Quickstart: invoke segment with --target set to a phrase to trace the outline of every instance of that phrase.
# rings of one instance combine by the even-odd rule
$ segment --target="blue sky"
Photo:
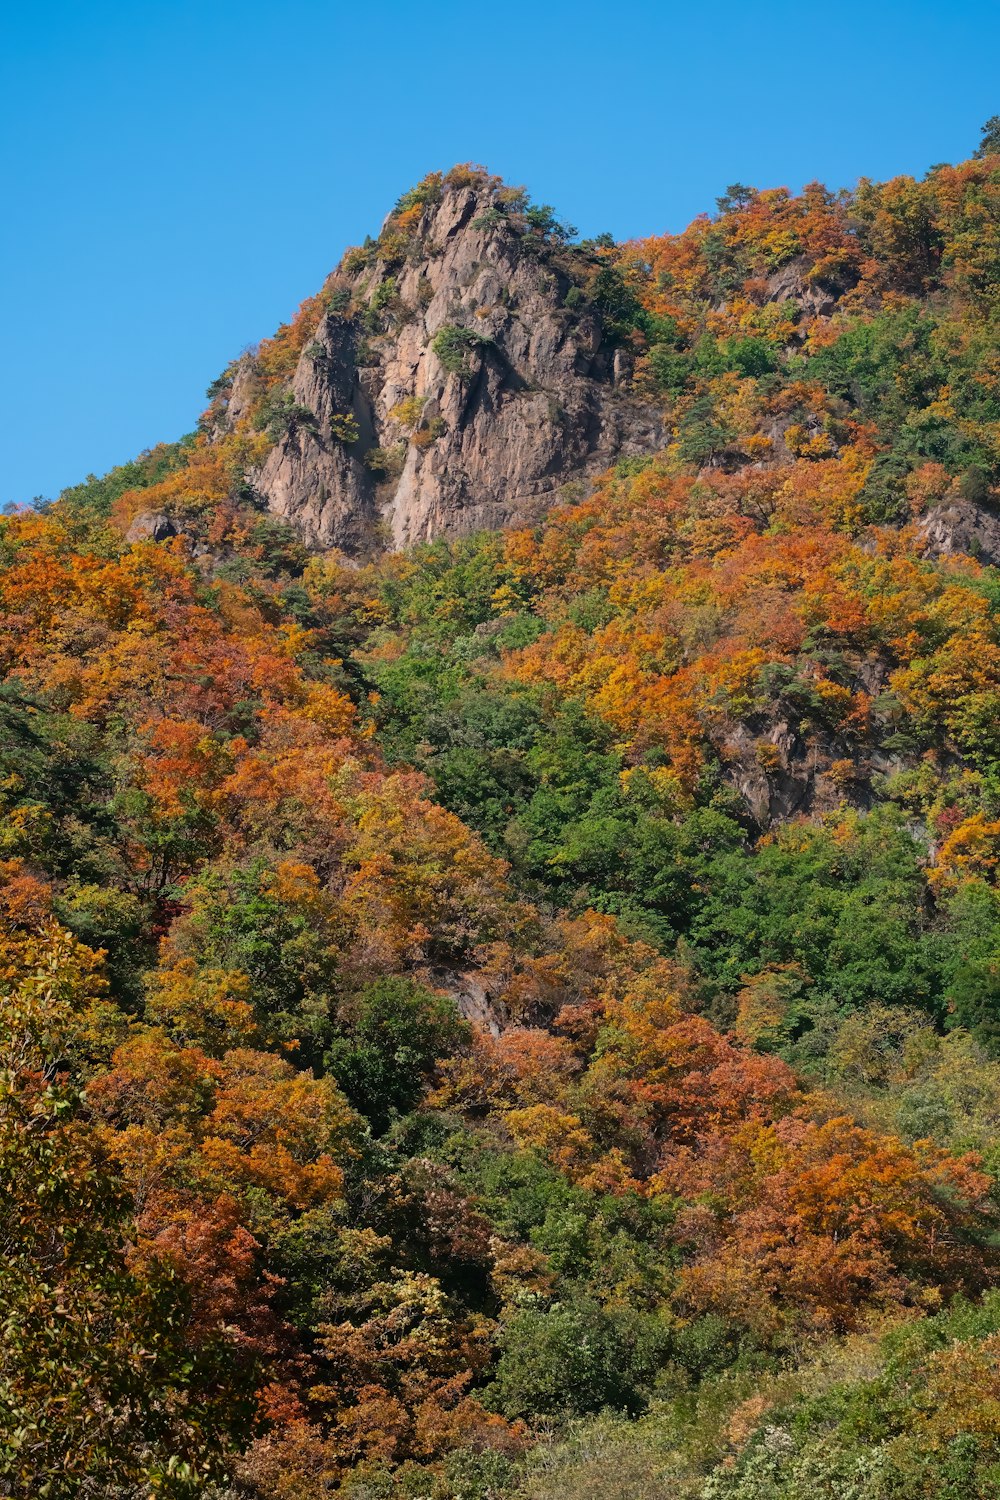
[[[810,4],[604,4],[509,0],[504,5],[320,3],[316,0],[203,0],[49,3],[5,7],[0,29],[0,133],[6,225],[0,241],[0,502],[48,494],[193,427],[207,383],[245,346],[272,331],[321,281],[346,246],[375,231],[399,193],[430,169],[472,159],[526,187],[589,235],[610,229],[618,237],[680,228],[732,181],[797,187],[814,176],[835,187],[961,159],[975,149],[982,120],[1000,110],[1000,5],[972,0]]]

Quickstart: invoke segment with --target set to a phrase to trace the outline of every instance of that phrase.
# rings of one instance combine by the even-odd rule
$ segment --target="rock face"
[[[171,516],[162,511],[148,511],[137,514],[126,533],[126,541],[132,543],[143,540],[164,541],[176,535],[176,526]]]
[[[572,481],[587,480],[624,455],[654,451],[664,436],[658,413],[630,394],[628,356],[606,338],[599,314],[574,286],[570,252],[496,212],[489,185],[447,187],[437,202],[421,208],[404,257],[380,259],[354,270],[349,255],[339,273],[339,311],[326,312],[285,393],[295,414],[256,476],[255,486],[273,512],[293,523],[313,542],[354,554],[533,519]],[[229,403],[230,420],[246,408],[255,380],[250,358],[238,370]]]
[[[993,566],[1000,565],[1000,518],[993,509],[988,509],[959,495],[954,495],[928,511],[917,524],[924,540],[927,556],[938,557],[959,553],[972,556]]]

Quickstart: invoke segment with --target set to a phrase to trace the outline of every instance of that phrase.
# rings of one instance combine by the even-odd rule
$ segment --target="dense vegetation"
[[[577,243],[549,210],[492,181],[493,213],[568,277],[567,308],[596,310],[672,433],[664,452],[625,463],[529,529],[436,544],[357,567],[309,552],[256,501],[253,471],[277,433],[309,418],[283,386],[323,315],[365,317],[374,336],[393,306],[347,307],[341,273],[257,354],[254,398],[238,422],[224,420],[232,371],[216,383],[200,431],[0,526],[0,969],[2,973],[0,1487],[9,1496],[422,1497],[432,1500],[679,1495],[708,1500],[995,1495],[1000,1479],[998,1186],[1000,1162],[1000,576],[976,557],[929,546],[933,516],[989,517],[1000,493],[1000,158],[990,132],[972,162],[843,194],[730,189],[715,215],[663,240]],[[449,184],[435,175],[412,192],[350,266],[405,258],[426,203]],[[173,538],[125,540],[133,517],[160,510],[175,519]],[[461,380],[470,340],[446,326],[440,356]]]

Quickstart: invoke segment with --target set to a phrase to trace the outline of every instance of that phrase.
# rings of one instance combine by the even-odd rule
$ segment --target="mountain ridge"
[[[984,501],[995,462],[974,432],[975,385],[966,378],[968,415],[914,392],[926,413],[906,436],[914,453],[890,460],[876,409],[853,376],[833,368],[846,332],[896,318],[903,343],[926,334],[905,327],[909,309],[974,306],[987,265],[977,265],[969,216],[989,159],[975,159],[959,168],[935,168],[921,184],[908,178],[834,195],[814,183],[798,194],[733,185],[713,218],[704,215],[682,233],[615,245],[608,236],[576,245],[553,213],[477,167],[432,174],[397,203],[376,239],[346,253],[323,287],[276,336],[234,362],[212,387],[201,440],[216,443],[246,496],[292,525],[314,546],[334,546],[355,558],[445,535],[536,521],[565,489],[584,495],[597,474],[619,460],[667,452],[705,474],[765,471],[854,452],[883,492],[869,518],[905,522],[915,501],[903,493],[904,468],[979,444],[980,495],[941,491],[921,502],[928,548],[996,555],[1000,540]],[[211,498],[226,499],[226,485],[215,478]]]

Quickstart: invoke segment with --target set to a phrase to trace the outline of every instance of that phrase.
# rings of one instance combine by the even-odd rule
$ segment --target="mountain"
[[[800,195],[732,186],[716,218],[700,218],[684,234],[615,245],[608,236],[576,244],[552,211],[475,167],[432,174],[398,202],[377,239],[351,251],[292,322],[214,381],[199,441],[222,450],[245,491],[313,544],[365,558],[382,549],[536,520],[563,494],[582,493],[612,462],[664,452],[703,475],[792,471],[799,459],[855,461],[842,486],[861,494],[864,518],[896,525],[917,515],[926,552],[998,556],[1000,529],[986,497],[993,468],[987,334],[977,323],[995,276],[990,236],[979,222],[987,156],[905,188],[867,183],[839,197],[814,184]],[[168,489],[187,525],[206,476],[199,474],[191,492]],[[220,500],[236,492],[216,478],[205,498]]]
[[[621,486],[643,461],[674,480],[670,501],[688,529],[715,513],[732,543],[778,528],[782,537],[811,535],[814,564],[820,529],[838,538],[891,528],[915,557],[1000,557],[1000,525],[994,493],[999,412],[989,318],[996,266],[980,222],[991,157],[937,170],[921,185],[863,183],[852,196],[810,186],[800,195],[732,186],[715,219],[701,218],[683,234],[617,246],[606,239],[575,245],[552,211],[476,168],[431,175],[399,201],[376,240],[351,252],[293,321],[217,380],[191,459],[196,482],[185,487],[182,476],[123,498],[136,537],[150,527],[198,530],[197,506],[207,503],[215,515],[237,495],[289,523],[309,545],[336,548],[357,562],[408,543],[541,522],[562,501],[587,502],[601,473],[618,464]],[[863,703],[887,702],[895,660],[891,646],[835,633],[838,664],[805,663],[805,684],[759,694],[755,713],[710,715],[692,707],[748,817],[762,830],[798,814],[873,804],[872,780],[899,773],[898,724],[858,736]],[[770,621],[760,598],[736,612],[729,637],[766,653]],[[803,716],[799,697],[825,692],[825,710]],[[838,715],[831,706],[837,693],[854,694],[855,709]],[[671,534],[642,566],[679,551]],[[787,671],[789,652],[777,649],[767,671]],[[751,641],[751,610],[764,634]],[[606,589],[606,569],[589,582]],[[770,612],[783,608],[772,586]]]
[[[475,167],[428,176],[275,335],[221,374],[196,431],[0,523],[0,1178],[5,1192],[0,1267],[0,1489],[14,1497],[489,1500],[764,1500],[857,1495],[980,1500],[996,1492],[1000,1126],[1000,579],[1000,121],[971,161],[842,193],[733,187],[680,235],[582,242],[552,212]]]

